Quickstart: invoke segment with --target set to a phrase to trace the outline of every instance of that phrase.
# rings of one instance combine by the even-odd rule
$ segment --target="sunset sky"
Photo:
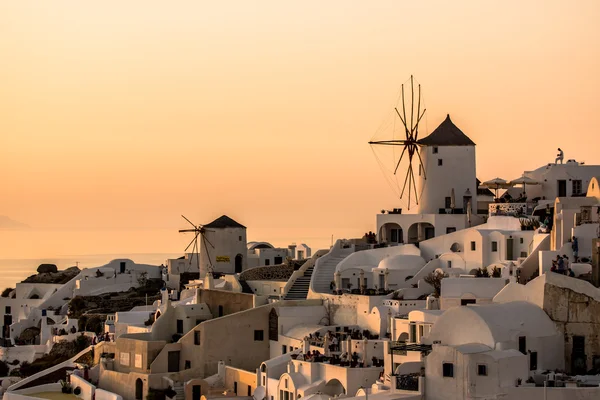
[[[230,1],[149,1],[105,2],[17,0],[0,2],[0,174],[2,185],[0,213],[32,227],[29,231],[0,230],[0,258],[53,256],[63,254],[162,252],[181,252],[189,240],[176,232],[185,225],[179,214],[204,224],[225,213],[248,227],[248,239],[271,241],[275,246],[304,241],[315,249],[328,245],[331,237],[355,237],[375,228],[375,215],[380,209],[403,206],[387,184],[368,143],[393,108],[400,86],[413,74],[422,86],[428,115],[422,133],[429,133],[450,113],[453,120],[477,145],[477,176],[484,181],[498,176],[509,180],[554,159],[559,146],[569,158],[600,164],[600,1],[586,1]]]

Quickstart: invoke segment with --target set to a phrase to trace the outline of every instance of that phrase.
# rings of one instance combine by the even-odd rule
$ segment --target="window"
[[[233,389],[235,394],[237,395],[237,382],[234,382],[234,389]]]
[[[194,331],[194,345],[200,345],[201,332],[199,331]]]
[[[470,245],[471,249],[471,251],[476,251],[476,243],[475,241],[471,241]]]
[[[191,369],[191,361],[189,360],[185,360],[185,364],[184,369]]]
[[[266,386],[266,376],[263,375],[262,380],[262,386]]]
[[[183,334],[183,320],[179,320],[179,318],[176,322],[176,327],[178,335],[179,334]]]
[[[410,324],[410,342],[414,343],[416,342],[416,338],[417,334],[416,325],[414,324]]]
[[[436,146],[434,146],[432,150],[433,155],[434,154],[438,154],[438,147]]]
[[[442,368],[443,366],[443,377],[453,377],[453,364],[451,363],[443,363]]]
[[[224,310],[222,305],[219,305],[218,308],[218,316],[220,317],[224,315]]]
[[[270,264],[270,259],[265,259],[265,266],[269,266]]]
[[[491,251],[494,252],[498,252],[498,243],[496,241],[492,241],[491,244]]]
[[[242,241],[242,236],[239,236],[239,241]]]
[[[281,256],[278,256],[274,257],[274,264],[277,265],[282,264],[283,262],[283,258]]]
[[[286,354],[287,352],[287,347],[286,345],[282,345],[282,354]]]
[[[254,333],[254,341],[263,341],[264,339],[264,331],[262,330],[255,330]]]
[[[524,240],[521,236],[520,240],[520,244],[523,244],[524,242]]]
[[[284,381],[284,386],[287,390],[288,386],[288,381],[286,378]]]
[[[461,306],[465,306],[469,304],[476,304],[476,299],[461,299]]]
[[[487,376],[487,365],[483,364],[478,364],[477,367],[477,372],[478,376]]]
[[[523,354],[527,354],[526,349],[527,349],[526,342],[526,337],[524,336],[519,336],[518,341],[519,347],[519,351]]]
[[[456,227],[447,227],[446,230],[446,234],[447,234],[451,233],[456,232]]]
[[[451,197],[445,197],[445,207],[446,209],[450,209],[451,207]]]
[[[453,261],[449,260],[447,262],[447,268],[452,268],[452,262]]]
[[[442,159],[438,159],[438,166],[442,166],[443,164],[443,160]]]
[[[572,195],[578,195],[582,193],[582,181],[580,180],[573,180],[572,183]]]
[[[11,314],[11,306],[5,306],[5,314]]]

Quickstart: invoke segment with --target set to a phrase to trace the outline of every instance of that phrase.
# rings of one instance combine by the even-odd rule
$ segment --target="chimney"
[[[291,374],[295,372],[295,366],[293,362],[293,361],[290,360],[288,363],[288,367],[287,370],[289,374]]]
[[[297,258],[296,257],[296,243],[293,243],[288,246],[289,254],[289,256],[293,259]]]
[[[164,306],[169,305],[170,301],[169,294],[168,290],[166,288],[162,288],[161,291],[161,306],[162,304]]]
[[[592,283],[596,288],[600,287],[600,238],[593,238],[592,241]]]

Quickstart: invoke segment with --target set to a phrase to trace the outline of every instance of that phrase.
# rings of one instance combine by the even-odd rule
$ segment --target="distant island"
[[[28,225],[24,223],[17,221],[14,220],[7,216],[0,215],[0,230],[21,230],[30,229],[32,228]]]

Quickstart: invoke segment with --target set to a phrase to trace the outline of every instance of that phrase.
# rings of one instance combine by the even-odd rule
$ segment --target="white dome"
[[[400,254],[395,256],[387,257],[380,261],[377,268],[379,269],[400,270],[414,270],[418,268],[422,268],[426,263],[425,261],[421,256]]]

